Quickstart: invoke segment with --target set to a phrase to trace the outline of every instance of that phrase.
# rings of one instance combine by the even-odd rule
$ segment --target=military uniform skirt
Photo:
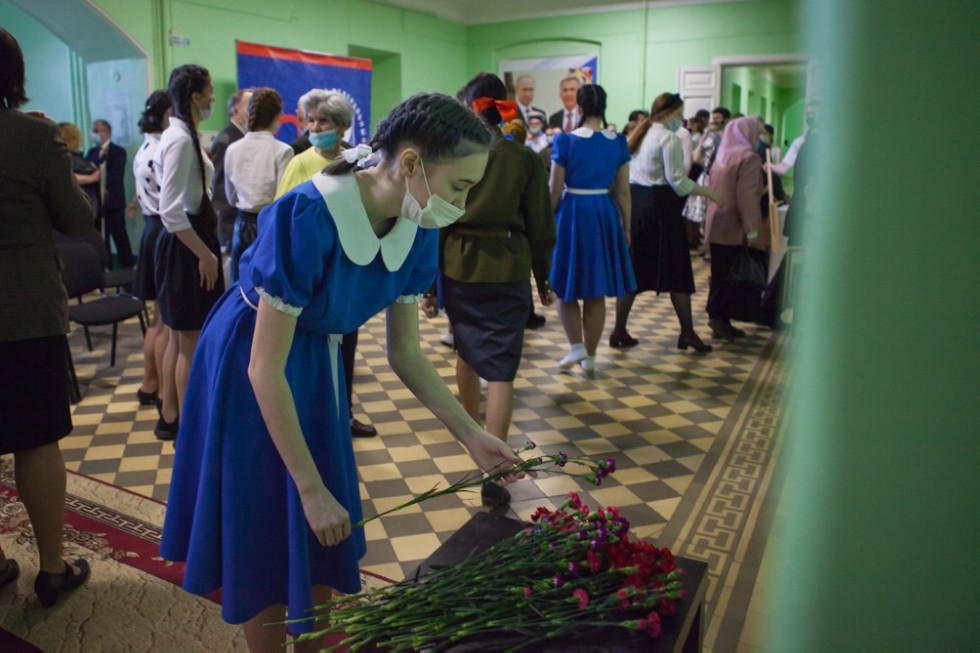
[[[160,235],[157,242],[155,256],[155,278],[158,308],[162,323],[176,331],[200,331],[211,309],[223,293],[225,288],[220,249],[214,221],[199,215],[187,214],[193,229],[212,253],[218,258],[218,277],[213,289],[209,291],[202,287],[197,258],[191,250],[180,241],[176,235],[165,230]]]
[[[630,252],[637,284],[637,292],[648,291],[690,293],[695,293],[693,272],[684,221],[682,214],[686,198],[677,195],[669,185],[651,187],[631,184],[631,239]]]
[[[528,280],[510,283],[467,283],[454,280],[442,274],[442,293],[453,334],[458,355],[477,372],[481,379],[494,382],[510,382],[515,378],[521,360],[525,325],[532,309],[530,284]]]

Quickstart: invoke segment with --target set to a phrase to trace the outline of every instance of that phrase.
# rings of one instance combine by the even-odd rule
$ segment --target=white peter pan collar
[[[576,129],[570,133],[583,138],[589,138],[595,133],[595,130],[583,126]],[[613,140],[616,138],[616,134],[608,131],[609,130],[602,130],[598,132],[609,140]]]
[[[399,270],[405,261],[413,245],[418,228],[417,224],[404,218],[398,217],[392,229],[379,239],[374,232],[361,200],[359,188],[353,174],[338,175],[316,174],[312,181],[323,197],[334,220],[342,248],[346,256],[357,265],[366,266],[376,258],[379,248],[386,269],[391,272]]]

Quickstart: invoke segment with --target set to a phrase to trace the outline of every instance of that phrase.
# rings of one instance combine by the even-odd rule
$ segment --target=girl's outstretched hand
[[[472,443],[467,445],[471,456],[480,468],[486,472],[495,474],[508,471],[517,465],[521,464],[522,460],[509,446],[488,432],[483,431],[476,437]],[[517,472],[501,477],[502,485],[519,480],[525,476],[525,472]]]

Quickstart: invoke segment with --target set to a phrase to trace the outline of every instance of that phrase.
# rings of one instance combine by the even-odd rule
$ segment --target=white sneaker
[[[450,331],[443,334],[440,338],[440,342],[448,347],[453,348],[455,344],[454,338],[454,334]]]
[[[577,364],[586,359],[587,355],[584,351],[580,352],[576,351],[572,351],[565,355],[559,362],[560,368],[567,370],[572,368]]]

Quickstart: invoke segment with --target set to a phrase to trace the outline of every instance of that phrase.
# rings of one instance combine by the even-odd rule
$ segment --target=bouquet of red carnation
[[[309,618],[324,626],[317,632],[306,635],[301,639],[317,638],[327,633],[346,633],[346,637],[329,650],[348,645],[353,652],[369,643],[378,648],[397,650],[428,649],[438,652],[468,637],[504,633],[521,634],[521,641],[508,650],[519,650],[545,640],[594,628],[613,627],[644,631],[653,639],[660,635],[661,617],[676,613],[676,601],[682,597],[681,574],[669,550],[629,538],[629,523],[614,506],[591,511],[573,492],[558,510],[538,508],[528,528],[455,566],[438,569],[412,583],[404,583],[333,600],[317,609],[317,614]]]

